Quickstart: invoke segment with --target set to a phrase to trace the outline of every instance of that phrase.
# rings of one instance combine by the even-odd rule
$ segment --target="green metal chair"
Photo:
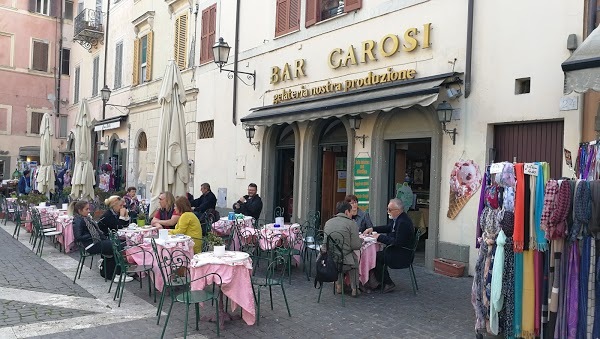
[[[344,286],[343,282],[345,273],[343,269],[345,264],[343,263],[344,257],[343,249],[344,239],[344,235],[339,232],[333,232],[327,235],[325,247],[329,255],[332,255],[334,261],[337,267],[337,271],[342,280],[341,293],[342,306],[345,306],[344,290]],[[319,294],[317,302],[319,303],[320,301],[322,290],[322,284],[319,290]],[[333,290],[334,294],[336,293],[335,286],[335,282],[333,285]]]
[[[300,227],[289,228],[289,234],[285,234],[288,236],[284,240],[283,245],[276,250],[277,255],[281,256],[284,258],[286,266],[289,279],[289,284],[291,284],[291,272],[292,260],[295,255],[302,256],[302,252],[304,244],[304,239],[302,231]]]
[[[411,280],[412,287],[414,296],[418,288],[416,277],[414,272],[413,263],[415,254],[420,238],[422,234],[422,229],[417,228],[414,235],[412,247],[411,248],[393,245],[387,246],[384,250],[384,265],[383,270],[381,273],[381,294],[384,290],[384,285],[383,281],[386,268],[387,269],[408,269]],[[410,255],[409,264],[404,266],[398,265],[394,265],[393,261],[388,262],[386,259],[389,255],[393,255],[392,252],[396,249],[404,249],[403,254],[405,256],[406,250],[410,251]]]
[[[163,288],[157,309],[157,325],[159,325],[163,304],[164,306],[164,297],[167,291],[171,291],[169,287],[177,288],[178,287],[185,286],[189,282],[181,277],[174,275],[169,277],[169,273],[171,269],[170,265],[172,264],[175,259],[177,260],[180,258],[175,258],[167,249],[163,248],[159,251],[156,243],[154,238],[151,238],[151,243],[160,273],[164,283]]]
[[[32,249],[33,250],[35,249],[37,255],[42,256],[46,237],[53,239],[55,244],[57,243],[59,247],[59,251],[62,252],[62,246],[60,242],[56,241],[56,236],[62,235],[62,231],[57,231],[56,228],[43,228],[41,219],[38,211],[34,212],[35,208],[32,208],[32,222],[33,228],[32,232],[35,232],[35,236],[34,243]]]
[[[199,303],[209,302],[213,302],[215,306],[216,316],[217,335],[220,336],[219,305],[218,291],[215,291],[215,285],[222,285],[222,278],[216,273],[210,273],[192,280],[190,273],[190,260],[182,250],[175,249],[162,259],[163,268],[168,268],[169,270],[165,280],[165,287],[169,290],[171,301],[161,336],[161,339],[164,338],[165,333],[174,303],[176,302],[185,304],[186,308],[186,313],[184,325],[184,338],[187,337],[189,313],[190,304],[194,304],[196,316],[196,330],[199,330],[198,323],[200,316]],[[212,281],[210,290],[191,290],[191,283],[201,279],[206,279],[207,285]],[[166,281],[181,281],[181,284],[167,284]]]
[[[278,217],[284,217],[285,211],[284,207],[278,206],[274,208],[274,220]]]
[[[261,294],[261,290],[264,286],[269,288],[271,310],[273,310],[272,286],[281,286],[282,291],[288,314],[291,318],[291,314],[285,292],[283,280],[283,276],[285,272],[285,259],[280,256],[276,256],[270,263],[267,269],[266,277],[262,278],[256,277],[252,277],[252,284],[253,292],[256,303],[256,324],[259,325],[260,315]]]
[[[27,206],[25,205],[22,206],[18,204],[17,203],[13,211],[13,219],[15,223],[15,227],[13,233],[13,238],[14,236],[17,240],[18,239],[22,225],[25,223],[31,222],[31,220],[27,220]]]
[[[143,253],[143,262],[146,262],[146,256],[150,256],[151,260],[151,264],[141,265],[131,264],[127,261],[122,252],[121,243],[120,239],[119,239],[116,231],[110,231],[109,235],[113,249],[113,254],[116,264],[110,284],[108,293],[110,293],[116,273],[119,269],[121,273],[119,281],[118,281],[113,300],[116,300],[117,296],[119,297],[118,308],[120,306],[125,285],[125,276],[132,273],[137,273],[140,284],[140,288],[142,288],[142,279],[141,274],[143,273],[147,274],[148,282],[149,296],[152,296],[152,290],[154,289],[154,302],[156,302],[156,290],[153,287],[152,281],[155,281],[153,268],[154,262],[154,258],[151,253],[139,247],[133,252],[130,253],[131,255],[139,253]]]
[[[302,253],[303,261],[303,268],[306,274],[307,280],[309,280],[312,272],[312,264],[320,252],[320,249],[322,245],[324,240],[324,236],[323,231],[318,229],[314,227],[310,224],[306,224],[303,230],[304,241]],[[308,260],[308,269],[305,267]]]
[[[94,254],[92,254],[88,253],[82,245],[78,243],[77,245],[79,250],[80,257],[73,281],[74,285],[76,283],[76,279],[81,278],[81,274],[82,270],[85,265],[85,262],[86,258],[91,257],[90,264],[90,269],[92,269]],[[105,277],[106,275],[106,267],[105,269]]]

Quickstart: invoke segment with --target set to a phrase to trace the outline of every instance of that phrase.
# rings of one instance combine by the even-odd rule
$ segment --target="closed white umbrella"
[[[179,69],[174,60],[170,60],[165,72],[158,98],[158,102],[161,106],[161,113],[158,134],[158,142],[154,170],[154,175],[150,190],[152,196],[150,209],[151,213],[158,208],[158,196],[163,191],[170,191],[175,197],[186,195],[190,176],[188,162],[185,127],[184,108],[186,101],[185,90]]]
[[[41,139],[40,144],[40,165],[37,174],[38,191],[43,194],[48,193],[54,193],[55,189],[55,178],[53,166],[53,154],[51,142],[51,137],[52,133],[51,130],[50,115],[46,112],[42,118],[40,130],[40,135]]]
[[[76,199],[94,199],[93,185],[95,184],[95,179],[91,162],[91,129],[92,125],[89,116],[89,112],[87,100],[83,99],[80,106],[80,109],[77,115],[75,125],[75,161],[71,184],[72,183],[71,198]]]

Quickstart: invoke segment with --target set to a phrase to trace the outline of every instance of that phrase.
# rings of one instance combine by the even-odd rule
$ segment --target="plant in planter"
[[[214,233],[209,231],[203,239],[206,245],[206,250],[209,251],[213,251],[215,246],[221,246],[225,245],[223,239]]]
[[[146,216],[143,210],[140,209],[140,211],[137,216],[137,222],[138,226],[145,226],[146,222]]]

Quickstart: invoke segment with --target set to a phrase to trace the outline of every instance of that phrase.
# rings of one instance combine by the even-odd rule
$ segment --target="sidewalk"
[[[465,338],[474,337],[474,314],[470,302],[471,278],[449,278],[432,273],[421,267],[415,267],[419,290],[415,297],[412,293],[407,270],[391,271],[391,275],[396,284],[396,291],[386,294],[364,294],[356,298],[346,297],[346,306],[342,307],[339,295],[333,295],[331,286],[327,285],[323,292],[320,304],[316,302],[318,292],[301,272],[301,268],[293,268],[292,284],[285,285],[292,316],[288,318],[283,299],[279,289],[273,290],[274,308],[271,312],[267,293],[262,301],[260,326],[248,326],[241,320],[226,322],[221,338],[349,338]],[[90,271],[88,262],[76,284],[72,282],[79,253],[69,254],[60,253],[50,245],[45,247],[42,259],[36,256],[29,249],[29,234],[22,232],[18,242],[11,237],[14,225],[9,222],[0,233],[0,338],[125,338],[139,336],[159,338],[165,320],[162,316],[160,326],[156,326],[156,305],[147,293],[146,279],[141,291],[137,282],[127,283],[120,309],[107,292],[108,285],[99,274],[96,265]],[[184,306],[175,304],[165,338],[183,337]],[[190,338],[216,338],[215,324],[201,321],[198,333],[191,324],[188,333]],[[212,308],[201,309],[201,315],[211,314]],[[193,308],[189,320],[193,324],[194,315]]]

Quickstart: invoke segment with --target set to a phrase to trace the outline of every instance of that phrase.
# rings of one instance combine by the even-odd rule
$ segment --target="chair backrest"
[[[280,217],[284,217],[285,211],[284,207],[278,206],[277,206],[274,211],[274,218]]]
[[[387,251],[393,251],[399,248],[403,250],[403,255],[405,255],[406,251],[410,251],[407,263],[408,265],[412,265],[414,259],[416,250],[418,246],[419,240],[423,233],[420,228],[416,228],[414,234],[413,241],[410,246],[406,248],[393,245],[387,246],[384,251],[384,255],[387,259]],[[390,268],[397,269],[408,268],[403,265],[401,266],[394,265],[393,262],[386,263]]]
[[[276,249],[276,248],[284,246],[286,240],[284,235],[277,233],[273,233],[269,234],[268,232],[259,232],[257,233],[259,240],[259,244],[261,241],[263,242],[262,249],[267,251]]]
[[[256,233],[250,230],[246,229],[242,229],[236,234],[237,238],[239,246],[240,246],[239,251],[245,252],[251,255],[255,255],[256,248],[258,243],[258,237]]]
[[[164,271],[163,262],[156,243],[154,238],[151,238],[151,245],[155,256],[157,260],[157,264],[162,277],[163,281],[165,281],[165,275]]]
[[[266,274],[267,284],[269,281],[274,282],[277,284],[282,284],[283,278],[286,270],[285,259],[281,256],[276,256],[271,262],[268,266]]]
[[[343,261],[345,254],[343,249],[344,245],[344,234],[340,232],[336,231],[328,234],[327,237],[326,248],[328,253],[333,256],[335,261],[339,264],[343,264]]]
[[[171,291],[169,291],[173,296],[175,293],[173,289],[182,285],[188,286],[191,281],[190,270],[190,259],[186,254],[186,252],[179,248],[171,249],[162,248],[158,257],[158,261],[160,262],[161,272],[165,286]],[[176,284],[173,282],[179,282]]]
[[[113,249],[113,254],[116,264],[117,265],[123,267],[126,265],[125,259],[121,251],[120,245],[120,241],[116,230],[109,230],[109,239],[111,240],[111,244]]]
[[[315,228],[320,228],[320,211],[309,211],[308,215],[307,216],[307,221]]]

